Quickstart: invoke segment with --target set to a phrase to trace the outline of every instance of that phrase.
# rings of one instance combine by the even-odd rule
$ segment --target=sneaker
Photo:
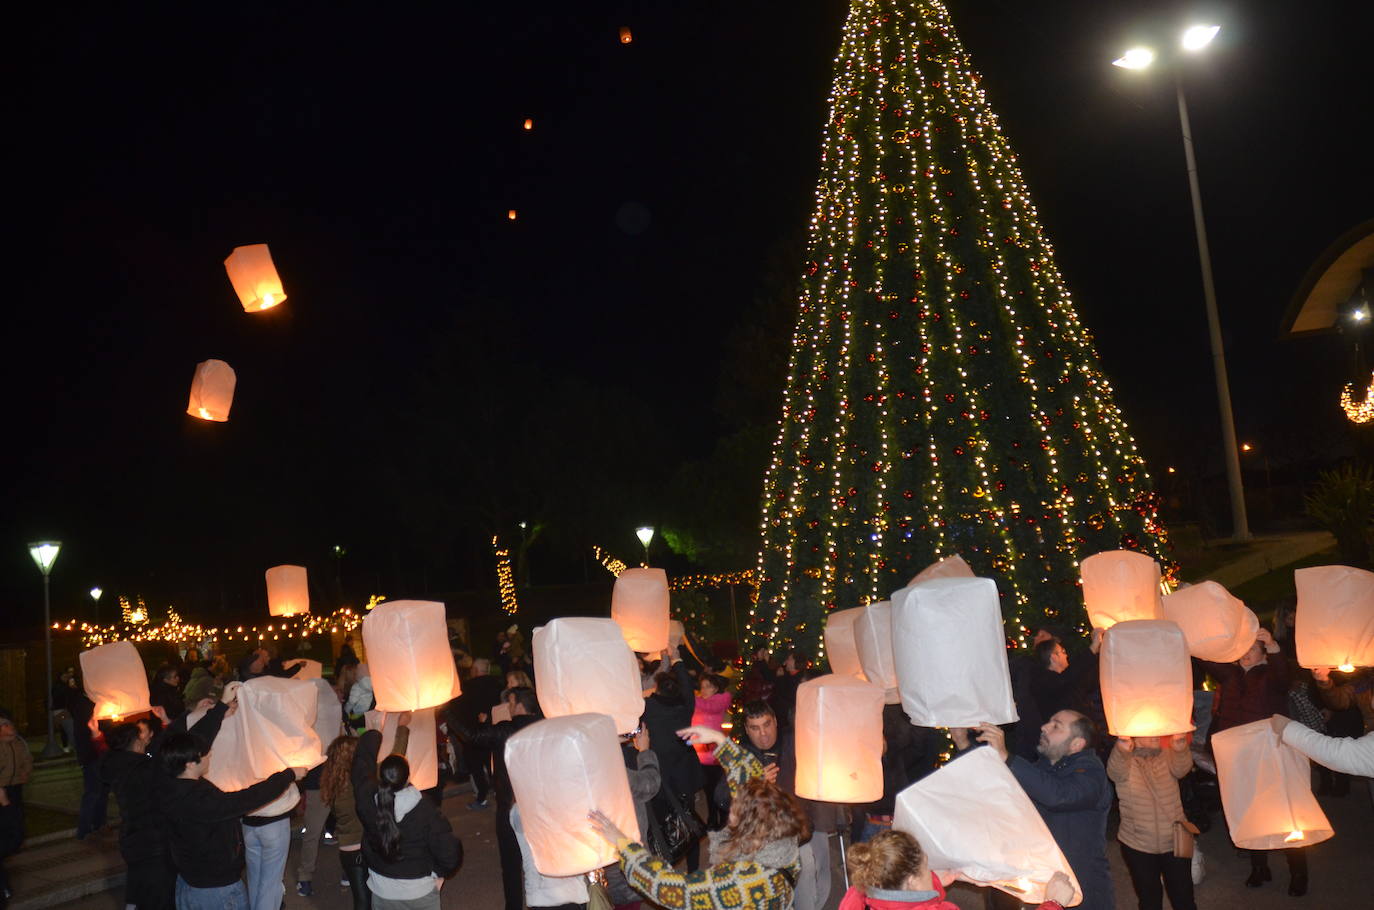
[[[296,887],[296,892],[298,896],[309,898],[313,896],[313,889],[311,881],[298,881]]]
[[[340,882],[340,888],[350,888],[350,881],[346,878],[342,878]]]
[[[488,809],[490,804],[485,798],[480,800],[474,800],[467,805],[469,809]]]
[[[323,836],[323,843],[326,845],[333,845],[336,841],[336,836],[331,832],[326,832]]]

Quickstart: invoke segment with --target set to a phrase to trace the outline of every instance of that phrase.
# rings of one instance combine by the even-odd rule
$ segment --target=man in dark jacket
[[[479,717],[489,714],[502,699],[503,680],[490,674],[490,662],[484,658],[474,659],[469,678],[463,683],[462,694],[451,702],[446,711],[446,720],[450,731],[456,732],[460,726],[475,730],[484,725]],[[476,799],[467,807],[471,809],[486,809],[489,805],[487,798],[490,787],[488,772],[492,755],[468,741],[461,742],[464,764],[469,771]]]
[[[175,720],[186,711],[181,690],[181,678],[178,668],[171,665],[163,665],[156,673],[155,680],[150,689],[150,705],[162,708],[168,722]]]

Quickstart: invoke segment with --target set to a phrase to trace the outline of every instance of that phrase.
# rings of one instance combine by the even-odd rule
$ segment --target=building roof
[[[1305,274],[1283,317],[1280,328],[1280,338],[1284,339],[1333,331],[1352,298],[1363,289],[1366,298],[1374,302],[1374,219],[1359,225],[1344,234],[1321,255]]]

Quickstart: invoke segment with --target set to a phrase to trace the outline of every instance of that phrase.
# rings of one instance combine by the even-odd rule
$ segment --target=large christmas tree
[[[887,598],[927,564],[955,553],[999,585],[1009,634],[1022,640],[1040,622],[1085,629],[1077,560],[1104,549],[1131,548],[1163,560],[1164,537],[1148,475],[1058,270],[1017,163],[942,3],[933,0],[853,0],[837,57],[804,277],[779,430],[765,480],[758,594],[750,626],[752,645],[797,646],[816,654],[828,612]]]

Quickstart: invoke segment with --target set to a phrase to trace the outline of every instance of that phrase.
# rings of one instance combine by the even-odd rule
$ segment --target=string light
[[[498,588],[503,610],[510,615],[515,615],[518,610],[518,605],[509,549],[499,546],[498,536],[493,535],[492,544],[496,556]]]
[[[73,620],[52,624],[53,631],[80,633],[84,649],[115,641],[159,641],[179,644],[212,642],[226,645],[234,641],[264,640],[270,632],[272,640],[283,638],[306,638],[312,635],[354,631],[361,624],[361,616],[348,607],[342,607],[327,615],[303,615],[284,619],[260,631],[257,626],[213,627],[184,621],[173,607],[168,608],[166,620],[159,625],[146,618],[146,608],[140,596],[137,600],[138,606],[131,609],[119,623],[104,625]],[[144,619],[135,619],[141,607]],[[128,598],[120,597],[121,605],[125,605]],[[383,598],[373,597],[379,603]]]
[[[594,557],[608,572],[617,577],[628,568],[627,564],[602,549],[598,546],[592,546]]]
[[[1349,420],[1357,424],[1364,424],[1374,420],[1374,375],[1372,375],[1370,383],[1365,392],[1365,397],[1359,402],[1354,402],[1354,383],[1347,383],[1340,395],[1340,406]]]

